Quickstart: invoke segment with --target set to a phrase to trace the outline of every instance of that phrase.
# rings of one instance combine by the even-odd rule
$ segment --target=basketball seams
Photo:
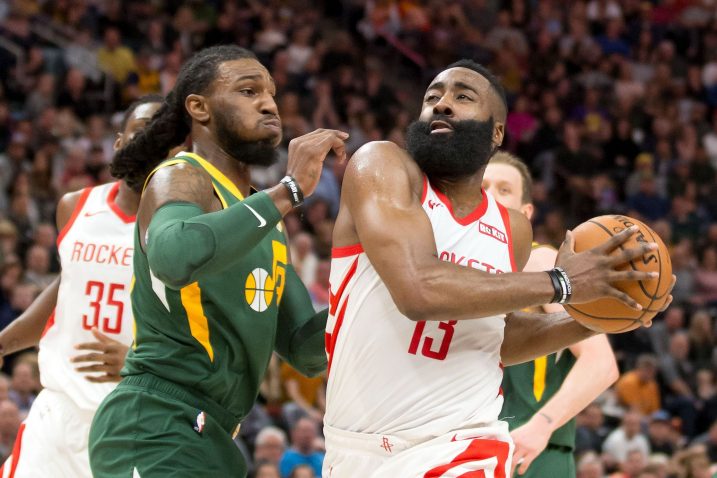
[[[651,302],[654,301],[654,294],[649,294],[646,289],[641,279],[638,283],[643,293]],[[614,236],[604,225],[597,222],[593,220],[589,220],[588,222],[597,225],[612,237]],[[640,271],[634,266],[632,259],[629,264],[633,271]],[[625,250],[622,245],[618,245],[619,249],[623,252]],[[657,286],[655,292],[657,294]],[[661,269],[661,262],[660,267]],[[659,278],[658,283],[659,285]]]
[[[592,219],[586,222],[588,222],[597,226],[601,229],[608,234],[609,237],[613,237],[614,235],[609,229],[602,224]],[[642,281],[638,281],[639,286],[643,293],[650,301],[650,306],[652,303],[653,297],[647,293],[643,284],[642,285]],[[595,319],[605,320],[609,320],[614,317],[608,318],[593,316],[582,313],[586,316]],[[628,319],[631,320],[638,320],[642,324],[642,319],[645,314],[644,308],[642,312],[637,319]],[[637,271],[637,269],[631,260],[629,264],[633,271]],[[617,246],[621,251],[625,250],[622,245]],[[574,308],[577,311],[581,313],[579,310]]]
[[[662,249],[664,245],[658,247],[656,256],[659,275],[655,280],[654,293],[650,294],[647,290],[647,281],[638,281],[639,288],[646,300],[641,311],[633,311],[637,316],[624,317],[627,312],[625,306],[605,305],[604,311],[600,307],[590,311],[594,313],[615,312],[620,315],[598,316],[585,312],[576,305],[565,304],[566,309],[579,319],[581,316],[586,322],[595,321],[595,330],[604,330],[598,323],[602,321],[613,321],[613,330],[608,330],[608,333],[618,333],[631,330],[644,323],[645,316],[653,317],[660,311],[652,309],[661,301],[663,305],[668,290],[661,294],[660,292],[665,283],[661,275],[670,267],[668,256],[666,263]],[[628,220],[640,228],[643,238],[659,244],[655,233],[647,225],[640,221],[626,216],[615,214],[590,219],[582,224],[592,223],[586,228],[578,228],[586,234],[585,241],[589,243],[593,243],[593,247],[599,246],[593,242],[598,241],[600,231],[606,233],[608,238],[617,235],[610,228],[619,229],[625,229],[624,221]],[[640,272],[644,269],[637,267],[636,259],[627,262],[633,271]],[[628,293],[637,293],[637,288],[631,284]],[[618,245],[619,251],[626,251],[629,245]],[[646,263],[646,269],[655,267]],[[590,227],[598,226],[590,233]],[[646,230],[650,234],[645,234]]]

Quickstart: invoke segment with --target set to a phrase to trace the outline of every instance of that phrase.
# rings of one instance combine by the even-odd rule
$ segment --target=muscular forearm
[[[458,320],[479,318],[546,304],[552,300],[554,292],[549,276],[545,272],[491,274],[466,267],[436,261],[432,267],[416,271],[414,275],[407,272],[408,276],[414,278],[410,283],[400,285],[406,289],[402,292],[395,289],[391,291],[395,301],[404,315],[415,320]]]
[[[0,333],[0,350],[3,356],[38,344],[49,317],[52,313],[56,305],[60,279],[58,277],[44,290],[22,314],[3,330]]]
[[[226,269],[240,260],[255,247],[280,220],[281,216],[270,196],[265,193],[257,193],[243,201],[221,211],[204,213],[198,205],[189,202],[167,204],[158,209],[153,216],[148,229],[146,249],[149,263],[153,273],[168,286],[178,289],[188,284]]]
[[[507,315],[503,343],[501,349],[501,357],[504,365],[512,365],[525,362],[563,349],[575,343],[598,334],[584,327],[572,319],[567,313],[539,314],[516,312]]]

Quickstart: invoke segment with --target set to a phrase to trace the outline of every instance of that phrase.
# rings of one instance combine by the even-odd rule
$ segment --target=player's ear
[[[494,122],[493,137],[492,139],[497,148],[501,145],[504,138],[504,123],[499,122]]]
[[[209,111],[209,105],[204,96],[196,94],[189,94],[185,100],[185,107],[189,115],[195,120],[201,123],[205,123],[208,121],[210,116]]]
[[[529,219],[527,220],[532,220],[532,217],[534,213],[534,208],[533,204],[529,203],[522,205],[520,211]]]
[[[122,144],[123,137],[123,133],[119,132],[116,134],[116,138],[113,144],[113,151],[117,151],[121,148]]]

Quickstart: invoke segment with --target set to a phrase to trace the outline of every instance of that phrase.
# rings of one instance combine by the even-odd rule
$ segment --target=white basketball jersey
[[[130,302],[130,284],[132,276],[133,236],[135,217],[124,214],[114,202],[119,189],[119,182],[84,189],[70,220],[58,236],[58,249],[62,271],[56,307],[39,342],[39,364],[42,384],[45,388],[65,393],[82,409],[95,410],[107,394],[115,387],[115,383],[92,383],[86,380],[86,374],[75,372],[77,365],[70,362],[71,357],[90,352],[74,349],[77,344],[97,341],[91,333],[93,326],[106,335],[127,345],[132,342],[132,316]]]
[[[504,315],[461,321],[412,321],[399,312],[386,287],[361,247],[357,245],[333,249],[330,280],[331,298],[326,337],[329,369],[325,423],[332,427],[354,432],[393,435],[404,439],[421,441],[453,430],[496,421],[502,406],[500,349],[503,338]],[[455,218],[448,198],[433,189],[424,177],[422,205],[431,222],[440,259],[493,273],[515,271],[508,211],[484,191],[484,199],[474,212],[462,219]]]

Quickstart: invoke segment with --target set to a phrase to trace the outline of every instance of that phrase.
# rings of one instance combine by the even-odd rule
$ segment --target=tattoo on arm
[[[549,416],[546,414],[542,412],[538,412],[538,414],[544,417],[548,423],[548,424],[552,424],[553,423],[553,419]]]
[[[211,179],[205,171],[188,164],[178,164],[161,168],[151,178],[141,198],[138,214],[138,224],[143,247],[147,229],[156,210],[165,204],[172,202],[190,202],[196,204],[206,212],[211,212],[222,208],[215,196]]]

